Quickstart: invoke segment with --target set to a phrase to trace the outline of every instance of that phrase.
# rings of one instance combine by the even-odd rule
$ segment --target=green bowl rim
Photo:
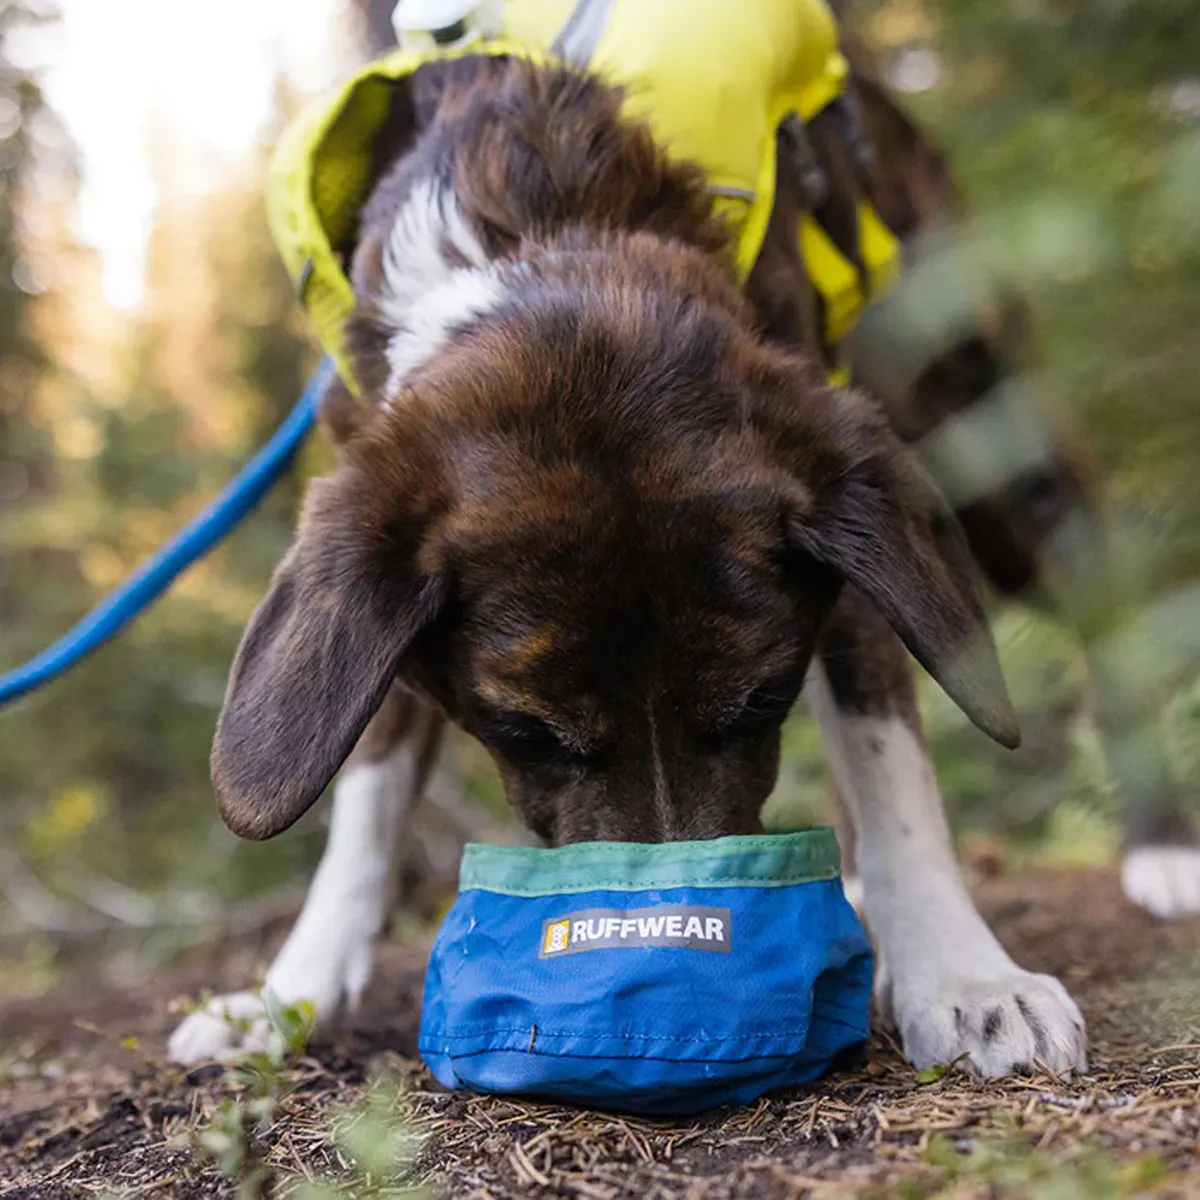
[[[725,837],[713,840],[651,844],[616,842],[585,842],[552,849],[472,843],[465,845],[460,873],[460,890],[477,889],[514,896],[535,897],[607,890],[640,891],[690,887],[784,887],[838,878],[841,854],[833,828],[817,827],[789,833]]]

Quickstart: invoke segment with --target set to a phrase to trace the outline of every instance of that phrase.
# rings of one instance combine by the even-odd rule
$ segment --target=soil
[[[697,1121],[652,1122],[518,1102],[443,1093],[416,1060],[416,1025],[424,946],[385,944],[368,1006],[338,1038],[288,1062],[270,1085],[278,1100],[245,1140],[256,1174],[244,1187],[193,1151],[197,1132],[229,1125],[220,1105],[250,1095],[246,1083],[218,1064],[186,1071],[161,1062],[181,995],[248,985],[286,929],[286,919],[215,944],[170,973],[121,985],[94,971],[37,1000],[0,1003],[0,1194],[11,1200],[111,1195],[181,1197],[287,1195],[304,1179],[328,1178],[347,1196],[406,1195],[399,1185],[357,1166],[329,1132],[337,1113],[363,1099],[372,1076],[386,1071],[396,1110],[424,1135],[410,1175],[436,1193],[479,1200],[560,1195],[588,1200],[820,1196],[1200,1196],[1200,920],[1159,922],[1124,903],[1112,872],[1067,871],[987,880],[977,890],[981,908],[1018,962],[1062,977],[1084,1010],[1092,1037],[1090,1075],[1077,1079],[1034,1077],[990,1083],[955,1073],[923,1083],[880,1030],[859,1063],[819,1085],[777,1093],[748,1108],[718,1111]]]

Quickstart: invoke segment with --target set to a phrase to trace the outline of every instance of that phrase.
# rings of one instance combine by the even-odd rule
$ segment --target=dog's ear
[[[767,402],[771,458],[786,470],[785,505],[788,539],[795,548],[826,565],[865,595],[895,630],[909,650],[976,725],[1004,746],[1017,747],[1021,738],[980,597],[977,572],[964,535],[943,498],[867,397],[848,389],[825,389],[808,369],[791,373],[791,387]]]
[[[380,487],[367,487],[361,473],[345,465],[334,476],[313,483],[297,539],[274,576],[269,592],[251,618],[235,657],[212,747],[211,770],[222,818],[233,832],[256,841],[274,836],[294,823],[317,799],[348,755],[386,694],[415,638],[437,616],[442,594],[441,576],[422,549],[426,525],[408,512],[371,511],[370,497],[380,497]]]

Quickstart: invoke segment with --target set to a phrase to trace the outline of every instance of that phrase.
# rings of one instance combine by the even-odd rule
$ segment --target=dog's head
[[[292,824],[325,789],[397,676],[410,680],[490,749],[514,807],[531,828],[553,843],[593,839],[664,840],[752,832],[776,774],[780,726],[801,687],[824,618],[844,583],[865,592],[916,656],[979,725],[1006,744],[1017,736],[961,533],[940,499],[863,395],[825,388],[812,365],[758,344],[740,299],[708,256],[648,238],[612,236],[601,253],[564,247],[498,274],[504,298],[405,381],[346,445],[338,471],[313,485],[297,538],[248,628],[233,668],[213,750],[214,779],[224,818],[244,837],[267,838]]]

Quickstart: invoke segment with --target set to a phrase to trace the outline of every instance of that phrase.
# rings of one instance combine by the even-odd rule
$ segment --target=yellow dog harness
[[[396,12],[402,47],[359,71],[344,85],[300,115],[285,131],[274,156],[268,185],[268,215],[276,243],[321,341],[348,387],[356,387],[343,344],[343,330],[355,302],[339,253],[354,242],[359,213],[375,180],[375,137],[389,115],[394,87],[426,62],[472,54],[519,56],[538,62],[562,60],[581,65],[626,89],[626,112],[647,121],[661,146],[704,167],[717,203],[735,231],[738,280],[744,284],[760,252],[776,194],[776,129],[793,115],[806,122],[842,94],[849,67],[838,50],[836,24],[825,0],[524,0],[422,0],[405,0]],[[810,213],[801,216],[799,235],[807,272],[824,302],[826,344],[837,346],[866,302],[858,272]],[[899,245],[865,201],[859,212],[860,253],[872,291],[890,282],[897,270]],[[432,25],[429,9],[438,22],[460,10],[464,18]],[[401,22],[406,9],[418,26],[406,28]]]

